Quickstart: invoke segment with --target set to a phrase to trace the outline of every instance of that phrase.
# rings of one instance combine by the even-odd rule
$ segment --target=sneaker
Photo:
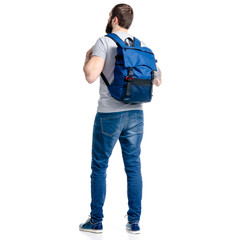
[[[89,217],[87,221],[84,223],[79,225],[79,230],[82,231],[94,233],[102,233],[103,231],[103,229],[102,222],[92,223],[91,221],[91,217]]]
[[[138,222],[130,223],[128,222],[126,226],[126,230],[130,233],[135,234],[139,234],[140,232],[140,227]]]

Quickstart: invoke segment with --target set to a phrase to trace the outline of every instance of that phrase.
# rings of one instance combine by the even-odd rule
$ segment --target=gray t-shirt
[[[115,42],[111,39],[107,37],[103,37],[99,38],[96,43],[93,50],[92,56],[97,56],[101,57],[105,59],[105,63],[104,65],[103,72],[109,83],[111,84],[114,78],[115,57],[117,54],[117,46]],[[142,110],[142,104],[126,104],[117,100],[112,97],[111,96],[106,85],[100,76],[100,91],[99,89],[100,97],[98,103],[97,113],[98,112],[106,113],[113,112],[117,112],[133,110]],[[124,32],[118,31],[119,32],[115,32],[123,41],[128,37],[132,38],[134,37],[129,34]]]

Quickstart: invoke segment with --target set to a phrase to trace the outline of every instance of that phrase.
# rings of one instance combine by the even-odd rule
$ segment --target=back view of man
[[[127,104],[113,98],[110,94],[107,87],[102,78],[100,80],[100,97],[98,103],[97,113],[95,119],[93,131],[92,151],[91,196],[91,213],[89,219],[84,223],[79,226],[79,230],[96,233],[101,233],[103,229],[102,225],[103,215],[103,209],[106,193],[106,173],[109,158],[116,143],[119,139],[120,142],[125,169],[127,176],[127,189],[129,209],[127,213],[128,217],[127,230],[131,233],[140,233],[139,223],[141,214],[142,186],[141,166],[140,157],[140,147],[143,135],[143,124],[144,120],[143,115],[142,104]],[[114,77],[115,58],[117,54],[117,44],[110,38],[105,36],[98,39],[95,45],[87,52],[83,70],[85,74],[86,79],[89,83],[93,83],[99,76],[102,72],[111,85],[113,81]],[[131,25],[133,18],[133,10],[128,4],[119,4],[114,7],[110,13],[106,29],[106,33],[114,33],[128,44],[131,44],[133,37],[127,32]],[[161,83],[161,74],[159,68],[155,74],[154,84],[158,87]]]

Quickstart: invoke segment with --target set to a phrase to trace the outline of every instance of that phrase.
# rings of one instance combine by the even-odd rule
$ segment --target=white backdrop
[[[102,235],[85,234],[78,231],[78,225],[86,219],[90,211],[90,175],[92,127],[97,105],[99,80],[90,86],[85,80],[82,70],[86,52],[104,32],[110,10],[119,1],[93,1],[61,0],[21,1],[1,0],[0,7],[0,166],[0,238],[6,240],[21,238],[26,240],[51,239],[153,239],[239,239],[240,213],[239,173],[240,147],[239,107],[240,68],[239,25],[240,19],[236,1],[192,0],[126,1],[135,10],[135,17],[130,33],[141,39],[154,51],[162,71],[163,83],[160,88],[155,88],[153,102],[144,106],[145,116],[145,132],[142,148],[142,170],[144,185],[142,218],[141,222],[142,232],[140,236],[133,236],[126,233],[124,216],[127,211],[126,181],[119,144],[115,149],[109,163],[106,202],[104,209],[104,231]]]

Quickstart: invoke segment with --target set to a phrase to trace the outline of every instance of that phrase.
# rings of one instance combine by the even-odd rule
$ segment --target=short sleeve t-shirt
[[[111,84],[114,78],[115,58],[117,54],[117,46],[115,42],[111,39],[105,36],[100,38],[99,38],[94,46],[92,56],[97,56],[101,57],[105,59],[105,63],[104,65],[103,72],[109,83]],[[107,113],[112,112],[117,112],[133,110],[142,110],[142,104],[126,104],[117,100],[112,97],[111,96],[105,83],[104,82],[100,76],[100,87],[99,91],[100,97],[98,101],[98,105],[97,112]],[[133,36],[125,32],[123,32],[117,31],[119,32],[115,32],[123,41],[127,38],[129,37],[133,39]]]

